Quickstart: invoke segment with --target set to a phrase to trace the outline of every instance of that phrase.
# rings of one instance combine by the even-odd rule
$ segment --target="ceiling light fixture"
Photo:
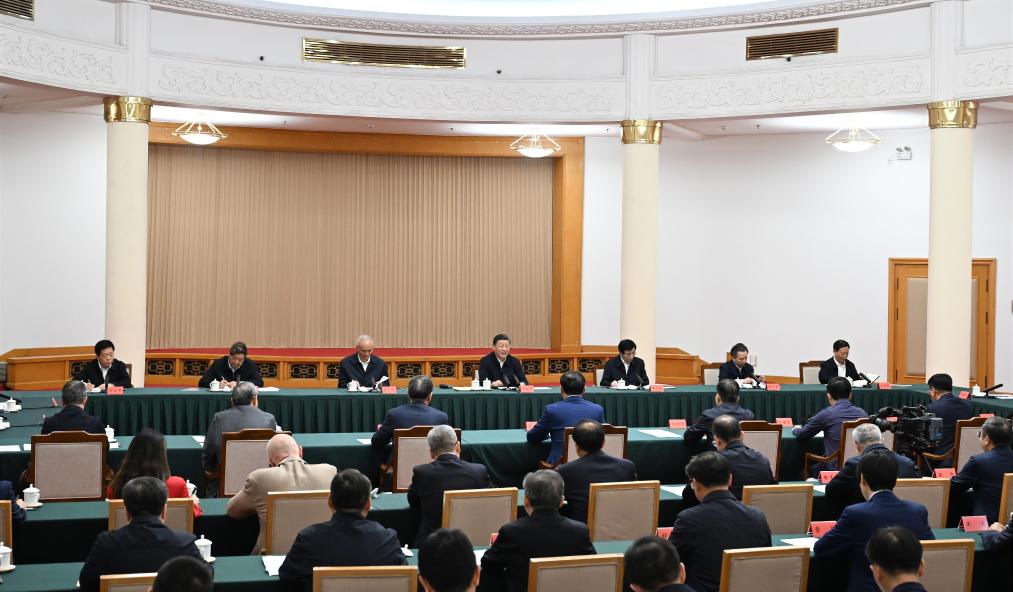
[[[192,144],[199,145],[211,145],[228,136],[222,132],[213,124],[203,119],[203,114],[200,114],[198,119],[180,125],[172,134]]]
[[[856,127],[841,128],[826,138],[825,142],[831,145],[840,151],[853,153],[862,152],[876,145],[883,143],[881,139],[868,129]]]
[[[561,150],[560,145],[549,136],[538,134],[528,134],[519,138],[510,144],[509,148],[516,151],[525,156],[531,158],[541,158]]]

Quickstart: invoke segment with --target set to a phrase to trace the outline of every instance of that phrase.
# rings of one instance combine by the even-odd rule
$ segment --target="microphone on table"
[[[1004,383],[1000,383],[995,385],[982,390],[982,391],[985,395],[986,396],[990,397],[992,392],[995,391],[1005,385],[1002,384]]]
[[[447,389],[449,390],[454,388],[451,385],[442,383],[438,385],[438,388],[443,389]]]

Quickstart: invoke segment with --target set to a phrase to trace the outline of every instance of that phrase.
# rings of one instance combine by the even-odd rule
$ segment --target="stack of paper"
[[[796,538],[782,539],[781,542],[785,544],[793,546],[806,547],[812,550],[818,539],[813,537],[804,537],[800,538]]]
[[[664,430],[665,429],[637,429],[641,433],[659,438],[672,438],[677,439],[682,437],[680,434]]]
[[[661,489],[668,492],[681,497],[683,493],[686,486],[684,485],[679,485],[675,486],[661,486]]]
[[[364,445],[371,445],[371,439],[367,438],[361,438],[356,440],[358,441],[358,442]]]
[[[21,452],[21,446],[17,445],[0,445],[0,452]]]
[[[826,485],[820,484],[822,485],[816,485],[813,487],[814,491],[824,494],[826,494]]]
[[[201,435],[194,435],[193,438],[197,443],[203,446],[205,440],[205,436]]]
[[[262,560],[265,570],[269,576],[278,576],[280,568],[285,559],[286,556],[282,555],[262,555]]]

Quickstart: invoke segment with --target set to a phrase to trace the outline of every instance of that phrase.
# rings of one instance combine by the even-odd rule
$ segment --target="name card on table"
[[[982,516],[965,516],[961,518],[959,529],[966,532],[980,532],[989,530],[989,525],[986,516],[980,515]]]
[[[989,418],[994,417],[994,413],[981,413],[983,414],[979,414],[978,417],[985,418]]]
[[[396,394],[397,392],[397,388],[393,386],[382,386],[381,389],[382,394]]]
[[[668,426],[670,429],[681,428],[687,428],[687,423],[686,419],[670,419],[668,422]]]
[[[124,395],[124,387],[120,386],[114,386],[112,385],[107,387],[106,392],[107,395]]]
[[[837,475],[838,471],[820,471],[819,478],[819,482],[822,484],[827,484]]]
[[[649,392],[664,392],[664,386],[660,384],[651,384],[649,387]]]
[[[789,427],[793,427],[793,419],[789,417],[781,417],[775,419],[775,423],[782,426]]]
[[[782,385],[778,383],[768,383],[770,382],[766,383],[766,390],[776,392],[781,391],[781,387]]]
[[[969,399],[970,397],[970,391],[963,391],[959,393],[959,398],[962,399]]]
[[[525,424],[525,431],[529,431],[535,427],[536,423],[535,421],[526,421]]]
[[[490,537],[490,547],[494,544],[498,537],[498,533],[492,533]]]
[[[673,527],[659,527],[656,531],[656,535],[660,538],[667,540],[670,536],[673,529]]]
[[[526,385],[521,385],[519,388],[519,392],[525,394],[530,394],[535,392],[534,387],[535,386],[531,385],[525,384]]]
[[[815,538],[820,538],[832,529],[835,525],[837,521],[815,521],[810,523],[810,535]]]
[[[892,384],[888,382],[878,382],[877,385],[878,389],[883,390],[891,390],[892,388]]]
[[[953,468],[935,468],[932,475],[936,478],[948,479],[952,479],[956,474],[956,470]]]

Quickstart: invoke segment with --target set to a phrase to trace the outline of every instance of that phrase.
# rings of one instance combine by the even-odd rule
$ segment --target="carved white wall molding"
[[[987,98],[1013,95],[1013,43],[985,47],[969,48],[958,51],[958,66],[959,76],[957,84],[961,96],[954,98]]]
[[[389,76],[361,73],[335,73],[312,67],[269,68],[238,63],[206,61],[194,57],[157,54],[150,59],[152,99],[159,101],[266,111],[378,117],[497,121],[609,121],[623,118],[625,83],[623,79],[586,81],[576,80],[484,80],[440,77],[436,74]]]
[[[929,97],[931,59],[928,55],[854,64],[788,69],[758,73],[738,72],[715,76],[656,79],[652,86],[652,118],[675,119],[767,114],[847,108],[869,108],[923,102]]]
[[[576,17],[568,22],[557,19],[547,22],[527,22],[489,23],[487,19],[457,19],[453,22],[440,22],[438,17],[424,20],[395,15],[388,18],[366,17],[359,13],[323,13],[266,8],[233,4],[226,1],[198,0],[140,0],[155,7],[226,18],[294,26],[347,31],[402,35],[457,37],[533,37],[612,36],[630,33],[652,33],[744,27],[787,23],[793,21],[830,18],[924,6],[937,0],[852,0],[814,1],[806,5],[758,10],[743,10],[703,16],[672,16],[648,17],[638,20],[619,20],[609,17]]]
[[[124,48],[68,38],[26,29],[0,22],[0,76],[36,83],[83,91],[110,94],[123,94],[125,87],[126,53]]]

